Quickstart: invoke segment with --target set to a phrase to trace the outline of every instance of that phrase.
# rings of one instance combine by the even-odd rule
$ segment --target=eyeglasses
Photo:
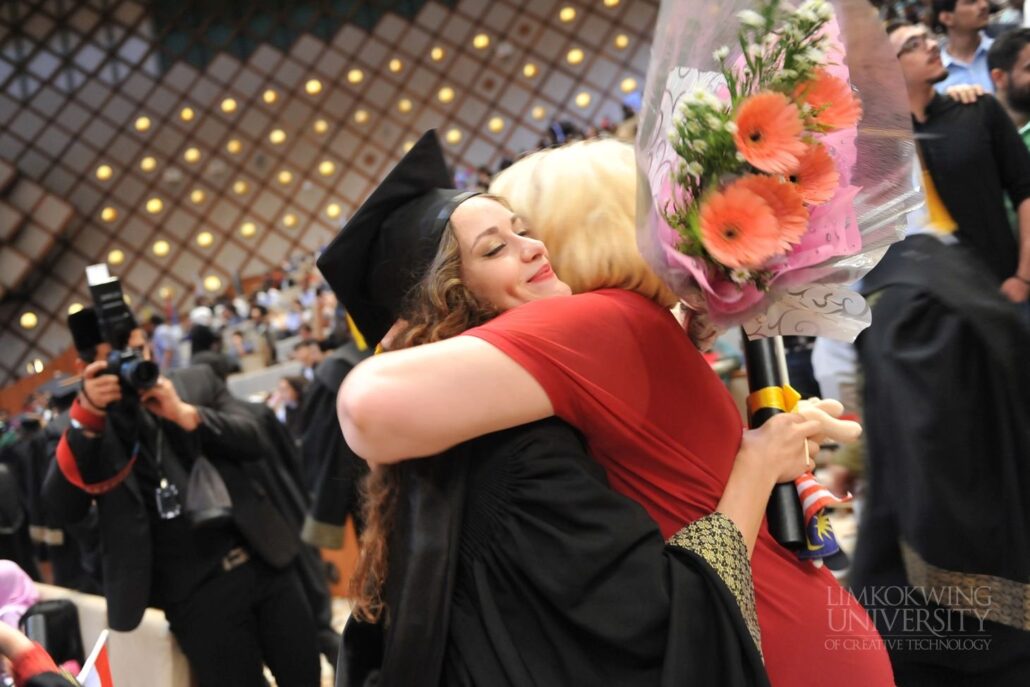
[[[912,36],[905,41],[897,53],[897,57],[899,58],[906,54],[919,50],[923,50],[927,49],[931,41],[936,42],[934,37],[929,32],[923,32]]]

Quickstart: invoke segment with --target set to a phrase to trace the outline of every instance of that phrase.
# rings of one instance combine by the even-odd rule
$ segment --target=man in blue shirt
[[[987,93],[994,93],[994,87],[987,61],[987,54],[994,40],[982,33],[988,22],[990,6],[987,0],[933,0],[933,11],[936,24],[945,29],[947,36],[947,45],[941,49],[941,60],[948,71],[948,77],[934,86],[939,93],[945,93],[949,87],[960,85],[980,85]]]
[[[151,316],[150,323],[152,328],[151,343],[154,353],[155,359],[164,373],[182,367],[179,348],[183,335],[181,327],[176,323],[166,323],[163,317],[156,314]]]

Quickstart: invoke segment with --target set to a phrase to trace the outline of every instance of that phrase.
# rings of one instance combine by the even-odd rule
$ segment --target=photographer
[[[171,629],[190,662],[200,686],[263,686],[262,661],[268,665],[280,685],[318,685],[319,671],[313,618],[292,564],[300,545],[296,535],[269,502],[260,486],[243,475],[236,463],[263,460],[266,451],[256,421],[206,365],[177,370],[164,377],[149,367],[150,354],[143,330],[133,327],[127,337],[108,331],[103,314],[87,309],[68,318],[79,353],[83,387],[71,409],[71,426],[63,435],[44,485],[44,497],[56,519],[70,523],[84,518],[93,500],[97,502],[103,553],[103,580],[110,628],[125,632],[137,627],[147,606],[164,608]],[[231,500],[231,514],[196,509],[194,482],[202,457],[218,469]],[[84,313],[98,321],[100,337],[79,317]]]

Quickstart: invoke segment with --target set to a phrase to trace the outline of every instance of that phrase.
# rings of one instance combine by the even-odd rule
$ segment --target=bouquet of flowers
[[[890,245],[903,236],[906,213],[923,201],[910,183],[914,150],[907,97],[896,59],[877,17],[864,0],[805,0],[797,8],[782,0],[662,0],[636,142],[639,172],[638,245],[653,268],[690,308],[702,313],[717,327],[741,325],[750,340],[745,346],[752,394],[748,400],[750,421],[759,424],[773,412],[795,410],[797,394],[780,375],[775,342],[755,341],[788,334],[822,335],[851,341],[870,321],[870,312],[861,296],[847,287],[874,266]],[[840,551],[822,508],[836,499],[808,473],[791,485],[777,485],[769,506],[769,527],[777,541],[816,561]]]
[[[913,151],[904,87],[884,33],[863,0],[839,0],[837,11],[825,0],[806,0],[797,8],[781,0],[733,0],[719,4],[698,0],[667,0],[662,5],[637,142],[645,208],[639,213],[639,244],[655,270],[693,309],[705,311],[717,326],[743,325],[749,336],[817,334],[852,340],[870,319],[862,297],[844,287],[872,268],[891,243],[901,239],[905,213],[921,200],[908,183]],[[860,71],[845,66],[845,53],[850,64],[861,63]]]

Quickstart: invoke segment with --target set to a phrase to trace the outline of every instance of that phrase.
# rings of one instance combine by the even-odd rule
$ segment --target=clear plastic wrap
[[[870,312],[862,297],[848,287],[874,267],[890,245],[904,237],[905,214],[923,202],[923,196],[910,185],[914,152],[907,96],[897,61],[875,10],[864,0],[833,0],[831,71],[849,81],[862,102],[864,115],[857,127],[829,133],[819,138],[832,153],[842,181],[835,198],[813,211],[806,234],[764,291],[718,279],[702,261],[677,252],[677,236],[662,215],[674,193],[671,171],[680,163],[667,138],[683,97],[699,88],[725,97],[725,84],[712,51],[731,45],[730,64],[741,54],[737,45],[738,13],[754,6],[749,0],[663,0],[659,13],[637,136],[638,186],[638,242],[641,252],[663,280],[693,308],[706,310],[713,323],[722,327],[741,325],[750,338],[780,335],[816,335],[851,341],[870,323]]]

